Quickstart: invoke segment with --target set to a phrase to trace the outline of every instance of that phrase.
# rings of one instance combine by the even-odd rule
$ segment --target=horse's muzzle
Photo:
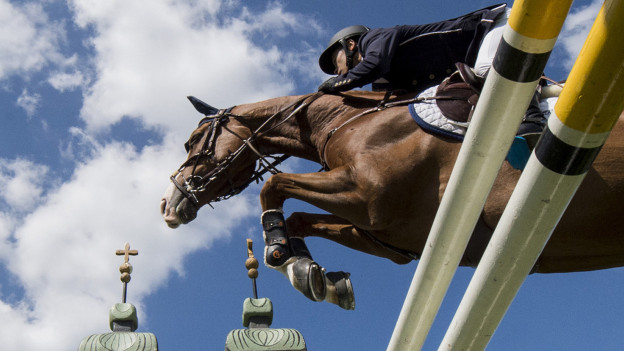
[[[181,224],[185,224],[190,222],[195,219],[199,208],[172,184],[171,183],[161,201],[160,209],[164,219],[168,226],[172,228],[176,228]]]

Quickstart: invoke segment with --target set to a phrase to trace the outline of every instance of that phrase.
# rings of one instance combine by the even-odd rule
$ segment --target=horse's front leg
[[[265,182],[260,194],[260,199],[263,210],[281,209],[286,199],[291,198],[301,200],[347,220],[361,224],[366,224],[370,222],[368,215],[366,197],[361,193],[362,187],[354,179],[350,167],[344,166],[325,172],[298,174],[280,173],[274,175]]]
[[[329,211],[336,207],[337,200],[343,202],[348,201],[349,196],[343,191],[349,188],[348,175],[345,169],[331,171],[326,173],[304,174],[278,174],[271,177],[265,184],[261,192],[261,203],[264,211],[261,219],[265,244],[265,264],[281,272],[288,277],[294,287],[313,301],[327,301],[335,303],[346,309],[354,309],[353,294],[348,273],[340,272],[328,273],[313,260],[302,238],[288,236],[286,221],[283,215],[282,208],[284,201],[288,198],[296,198],[307,202]]]

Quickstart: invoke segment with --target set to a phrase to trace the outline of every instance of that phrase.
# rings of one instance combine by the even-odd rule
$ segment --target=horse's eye
[[[184,145],[185,148],[187,153],[188,153],[193,146],[198,142],[201,140],[202,136],[201,134],[197,134],[197,135],[192,136],[189,141],[187,141]]]

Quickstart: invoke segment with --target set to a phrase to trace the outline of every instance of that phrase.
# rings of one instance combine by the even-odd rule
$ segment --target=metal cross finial
[[[126,303],[127,289],[127,283],[131,280],[132,266],[129,262],[129,255],[134,256],[138,255],[138,250],[130,250],[130,245],[127,241],[123,250],[116,250],[116,255],[120,256],[124,254],[124,262],[119,268],[121,275],[120,279],[123,283],[122,303]]]
[[[136,250],[130,250],[130,244],[127,242],[126,241],[124,250],[116,250],[116,255],[124,255],[124,263],[128,263],[129,261],[129,255],[135,256],[138,255],[138,251]]]

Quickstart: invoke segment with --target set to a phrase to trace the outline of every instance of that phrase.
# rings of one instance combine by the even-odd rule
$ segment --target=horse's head
[[[260,108],[258,112],[251,113],[248,105],[248,115],[238,115],[233,113],[233,109],[219,110],[193,97],[188,98],[199,112],[205,115],[185,145],[188,154],[186,160],[171,177],[171,183],[161,202],[161,211],[165,220],[169,226],[174,228],[193,220],[201,206],[226,199],[239,193],[254,181],[259,181],[265,172],[278,173],[276,166],[286,159],[288,155],[275,156],[260,152],[270,150],[277,151],[275,147],[260,148],[261,141],[294,116],[312,101],[319,97],[322,93],[317,93],[306,96],[290,98],[286,106],[281,106],[276,112],[272,109]],[[274,103],[283,101],[274,98]],[[256,123],[253,127],[247,123],[253,124],[252,119]],[[258,169],[254,168],[258,162]],[[243,110],[243,106],[238,107]]]
[[[196,129],[184,145],[188,153],[187,158],[171,177],[171,183],[161,202],[161,211],[165,220],[169,226],[173,228],[191,221],[195,218],[200,207],[206,204],[226,199],[239,193],[253,181],[256,175],[255,166],[257,158],[250,143],[252,131],[237,120],[238,116],[234,115],[228,110],[218,110],[204,104],[199,109],[195,101],[191,99],[196,108],[207,116],[202,119]]]

